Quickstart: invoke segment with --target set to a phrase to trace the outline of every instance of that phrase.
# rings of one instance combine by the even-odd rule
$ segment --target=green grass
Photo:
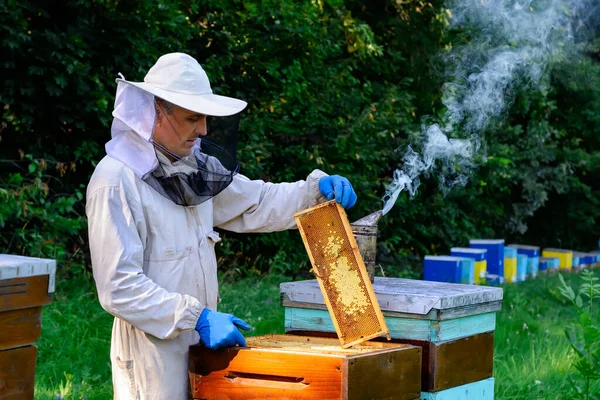
[[[495,339],[495,357],[496,399],[569,399],[568,373],[573,371],[571,364],[573,357],[564,334],[564,327],[576,322],[576,311],[558,295],[559,282],[556,275],[505,287],[503,309],[498,315]],[[36,399],[112,399],[109,354],[112,317],[102,310],[98,303],[93,285],[82,278],[58,283],[56,295],[52,304],[44,308],[42,336],[38,341],[38,358],[36,378]],[[283,332],[284,310],[279,304],[279,285],[285,278],[271,276],[261,280],[247,279],[221,285],[221,298],[220,311],[233,313],[254,326],[249,336]],[[578,275],[566,274],[566,281],[578,282]],[[599,392],[600,385],[593,387]]]

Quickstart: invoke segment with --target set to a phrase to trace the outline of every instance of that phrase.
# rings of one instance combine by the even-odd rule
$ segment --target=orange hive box
[[[325,399],[356,400],[363,399],[410,400],[419,399],[421,394],[421,372],[422,348],[413,345],[381,342],[366,342],[349,349],[342,349],[337,339],[331,339],[290,335],[270,335],[247,338],[247,347],[232,347],[212,351],[198,344],[190,347],[189,370],[191,398],[200,400],[227,399],[231,400],[254,399],[286,399],[290,400],[313,399]]]
[[[385,334],[390,341],[387,327],[374,292],[345,211],[336,201],[330,201],[295,214],[295,218],[310,259],[328,310],[343,348],[347,348]]]

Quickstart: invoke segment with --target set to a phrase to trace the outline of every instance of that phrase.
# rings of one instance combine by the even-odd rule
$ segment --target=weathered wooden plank
[[[18,278],[24,278],[32,276],[49,275],[48,292],[53,293],[55,288],[56,261],[51,259],[45,259],[33,257],[29,257],[7,254],[0,254],[0,281]]]
[[[492,312],[500,311],[502,308],[502,300],[491,302],[464,306],[451,309],[437,310],[439,309],[431,309],[429,313],[422,315],[387,311],[383,311],[383,315],[386,317],[434,320],[439,321]],[[287,307],[304,308],[326,310],[326,306],[322,304],[299,302],[291,301],[286,293],[280,293],[280,302],[283,307]]]
[[[307,338],[281,335],[269,335],[264,337],[249,338],[249,347],[223,349],[212,351],[198,345],[190,347],[189,369],[191,394],[194,399],[294,399],[344,399],[365,398],[352,396],[351,390],[360,394],[365,380],[355,375],[361,371],[378,379],[378,384],[374,386],[371,379],[368,385],[370,399],[417,399],[420,395],[420,371],[421,349],[413,346],[386,343],[362,344],[353,349],[342,349],[336,339]],[[376,362],[371,362],[364,360],[377,356]],[[389,389],[395,385],[394,393],[390,396]],[[303,349],[309,341],[309,349]]]
[[[493,377],[494,332],[487,332],[452,341],[438,342],[410,341],[400,340],[401,343],[409,343],[423,348],[422,390],[428,392],[435,392]]]
[[[494,378],[489,378],[481,381],[459,386],[441,391],[437,392],[421,392],[421,400],[494,400]]]
[[[37,350],[35,346],[27,346],[9,350],[0,351],[0,400],[28,400],[34,398],[35,364],[36,360]]]
[[[51,300],[51,296],[48,291],[49,279],[49,275],[39,275],[22,278],[0,280],[0,312],[28,308],[50,304]]]
[[[406,339],[437,342],[457,339],[495,330],[496,313],[474,315],[443,321],[437,321],[414,319],[386,317],[386,322],[392,339]],[[331,319],[327,311],[321,310],[285,307],[285,326],[286,332],[297,330],[335,332]]]
[[[472,306],[494,302],[501,301],[503,297],[503,292],[501,288],[482,286],[453,284],[396,278],[384,278],[376,277],[372,286],[382,311],[412,314],[426,315],[430,313],[432,309],[439,310],[449,310],[467,306]],[[282,283],[280,287],[280,292],[287,295],[290,302],[297,303],[324,304],[322,293],[316,280]],[[479,312],[476,307],[471,310],[475,314]]]
[[[34,343],[39,338],[41,330],[41,307],[31,308],[1,312],[0,313],[0,341],[0,350],[3,350],[18,347]]]

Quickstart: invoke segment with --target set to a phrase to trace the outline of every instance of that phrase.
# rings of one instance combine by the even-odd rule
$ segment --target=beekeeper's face
[[[156,100],[157,118],[153,136],[153,140],[175,154],[181,157],[185,157],[189,155],[196,139],[207,134],[206,116],[192,111],[187,110],[159,99]]]

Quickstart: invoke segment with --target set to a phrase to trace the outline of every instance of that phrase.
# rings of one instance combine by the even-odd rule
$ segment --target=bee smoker
[[[354,236],[357,242],[360,253],[362,257],[370,279],[371,283],[374,283],[377,249],[376,251],[377,237],[377,224],[383,214],[382,210],[379,210],[360,219],[350,224]]]

